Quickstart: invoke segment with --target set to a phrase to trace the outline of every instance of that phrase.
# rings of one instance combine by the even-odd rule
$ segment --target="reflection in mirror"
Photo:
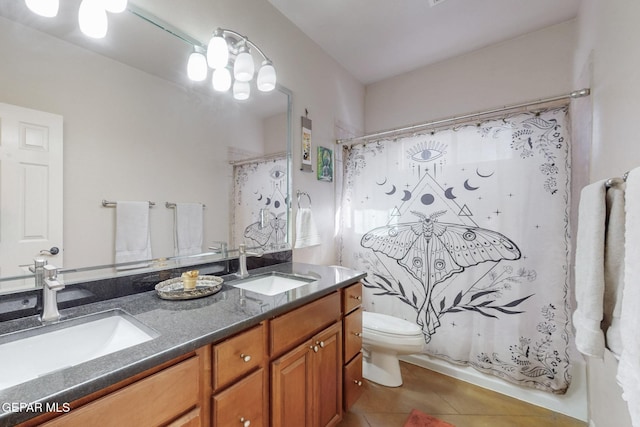
[[[274,251],[287,246],[290,180],[290,92],[284,87],[269,93],[253,91],[250,99],[239,103],[230,94],[214,93],[210,82],[193,83],[187,78],[186,63],[193,48],[185,42],[130,13],[110,16],[108,37],[99,41],[82,36],[76,22],[79,0],[61,2],[59,15],[51,20],[32,15],[22,1],[0,0],[0,51],[3,55],[3,65],[0,69],[0,104],[18,108],[18,114],[2,112],[2,150],[8,145],[5,138],[8,134],[37,158],[24,161],[18,151],[0,151],[3,163],[14,162],[10,168],[2,167],[0,224],[24,233],[16,238],[33,243],[23,256],[0,266],[0,276],[30,275],[28,268],[38,256],[65,270],[74,270],[79,277],[123,275],[128,272],[113,269],[116,228],[116,208],[102,206],[102,200],[154,202],[148,211],[152,259],[144,268],[165,268],[157,262],[174,256],[174,209],[166,207],[166,203],[203,203],[203,252],[210,252],[204,257],[222,258],[207,249],[227,241],[231,250],[242,242]],[[252,186],[239,188],[234,181],[243,165],[276,161],[280,163],[275,177],[259,188]],[[40,164],[40,156],[57,146],[61,157],[55,164]],[[20,180],[23,175],[25,188],[13,196],[15,203],[5,204],[5,193]],[[34,285],[31,276],[20,284],[0,282],[0,293]],[[60,120],[62,126],[34,120],[33,114]],[[1,241],[0,260],[4,261],[11,250]],[[235,191],[241,191],[249,204],[236,204]],[[273,233],[266,241],[259,232],[270,228]],[[110,266],[90,271],[87,266]],[[52,246],[61,250],[53,256]],[[10,129],[3,127],[15,119]],[[47,192],[56,186],[58,193]]]

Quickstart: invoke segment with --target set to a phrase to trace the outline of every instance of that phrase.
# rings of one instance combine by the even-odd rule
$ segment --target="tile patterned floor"
[[[521,401],[414,365],[402,362],[401,366],[404,383],[400,388],[389,388],[365,381],[363,395],[345,416],[338,427],[402,427],[411,410],[415,408],[458,427],[586,427],[587,423]]]

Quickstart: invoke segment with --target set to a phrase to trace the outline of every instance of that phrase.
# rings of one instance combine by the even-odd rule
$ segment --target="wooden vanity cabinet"
[[[21,427],[40,425],[69,427],[93,425],[108,426],[161,426],[184,427],[246,426],[257,427],[324,427],[337,425],[342,420],[343,406],[347,408],[357,399],[362,370],[361,343],[361,284],[356,284],[344,290],[337,291],[252,327],[222,341],[207,345],[71,403],[71,412],[65,414],[47,413],[26,422]]]
[[[362,284],[357,283],[342,290],[342,305],[344,316],[344,331],[343,335],[344,345],[343,387],[344,401],[344,410],[346,411],[355,403],[362,393],[363,378],[362,373]]]
[[[271,363],[271,425],[275,427],[320,427],[336,425],[342,417],[342,343],[341,300],[339,291],[270,320],[270,349],[273,359]]]
[[[341,322],[337,322],[272,362],[271,367],[272,372],[271,377],[272,425],[280,427],[320,427],[337,425],[342,417],[342,337]]]

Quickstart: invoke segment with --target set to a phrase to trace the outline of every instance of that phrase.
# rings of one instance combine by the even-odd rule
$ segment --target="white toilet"
[[[398,355],[407,355],[421,352],[424,341],[424,337],[421,329],[418,325],[402,319],[379,313],[365,312],[362,319],[363,325],[362,345],[363,349],[363,377],[369,380],[385,386],[396,387],[402,385],[402,379],[399,362]]]

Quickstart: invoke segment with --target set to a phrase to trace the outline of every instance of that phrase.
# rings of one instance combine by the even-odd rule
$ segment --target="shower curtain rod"
[[[336,140],[336,144],[359,143],[363,141],[390,135],[398,134],[435,126],[453,123],[458,121],[491,114],[542,104],[568,99],[572,99],[584,97],[590,95],[590,88],[584,88],[572,92],[568,94],[512,105],[484,111],[432,121],[413,125],[374,133],[357,137],[341,139]]]
[[[242,165],[259,161],[267,161],[275,159],[285,158],[288,152],[284,151],[282,152],[278,152],[262,156],[258,156],[250,158],[238,160],[233,160],[229,161],[229,164],[235,166]]]

